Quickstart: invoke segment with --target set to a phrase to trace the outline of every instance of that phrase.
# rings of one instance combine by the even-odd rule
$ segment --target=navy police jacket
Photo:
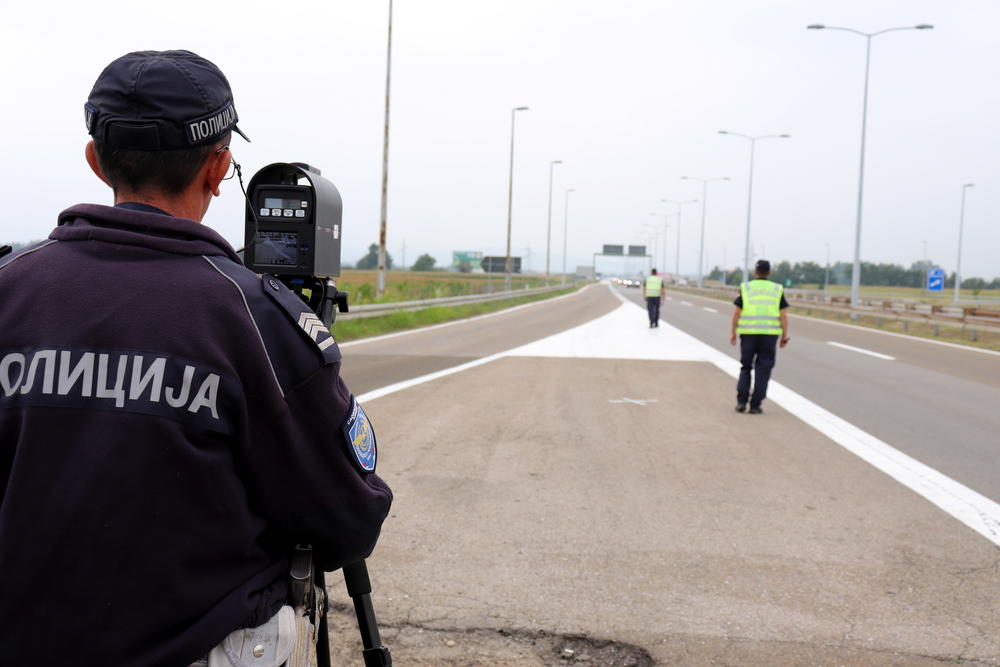
[[[49,240],[0,260],[0,665],[186,665],[202,656],[234,629],[259,625],[286,601],[290,549],[298,542],[313,544],[322,567],[329,570],[365,557],[372,551],[393,496],[346,436],[359,410],[340,376],[340,349],[303,303],[279,282],[252,274],[218,233],[196,222],[151,212],[80,204],[63,212]],[[365,437],[374,437],[363,414]]]

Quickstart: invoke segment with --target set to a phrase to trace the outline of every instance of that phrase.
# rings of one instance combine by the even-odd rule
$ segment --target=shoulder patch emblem
[[[351,400],[351,408],[347,417],[342,426],[342,431],[352,463],[365,475],[375,471],[377,460],[377,448],[375,435],[369,419],[363,409],[352,395]]]

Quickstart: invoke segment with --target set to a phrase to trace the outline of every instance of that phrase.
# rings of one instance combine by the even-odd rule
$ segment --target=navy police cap
[[[127,54],[110,63],[98,78],[85,105],[85,116],[88,133],[98,142],[116,148],[156,151],[182,149],[211,144],[231,130],[250,141],[236,125],[238,119],[229,82],[219,68],[209,61],[189,51],[173,50],[168,51],[140,51]]]

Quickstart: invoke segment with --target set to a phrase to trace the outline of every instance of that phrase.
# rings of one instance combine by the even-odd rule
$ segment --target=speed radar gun
[[[275,163],[262,168],[251,178],[246,193],[247,203],[245,231],[244,264],[252,270],[278,279],[307,303],[328,329],[335,322],[336,312],[348,312],[347,293],[338,290],[335,279],[340,273],[342,226],[342,198],[334,184],[322,176],[319,169],[303,163]],[[327,600],[324,572],[315,566],[311,545],[298,545],[292,555],[290,578],[290,603],[297,613],[308,618],[317,632],[316,658],[318,667],[330,667],[329,639],[326,614]],[[382,645],[371,599],[371,585],[364,560],[343,567],[346,588],[353,601],[363,645],[362,655],[366,667],[389,667],[392,663],[389,649]]]

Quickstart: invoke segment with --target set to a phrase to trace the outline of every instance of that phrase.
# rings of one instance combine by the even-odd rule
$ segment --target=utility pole
[[[385,99],[384,130],[380,224],[376,295],[383,296],[385,288],[385,277],[387,254],[386,248],[387,228],[387,192],[389,145],[390,95],[391,65],[392,18],[393,1],[389,0],[389,7]]]

